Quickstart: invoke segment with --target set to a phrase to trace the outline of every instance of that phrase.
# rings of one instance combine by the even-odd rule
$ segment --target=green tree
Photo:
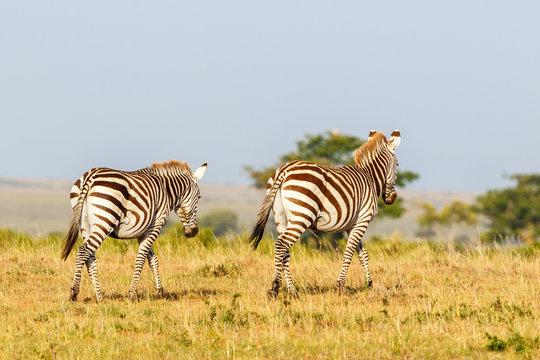
[[[236,232],[238,229],[237,221],[238,223],[238,218],[237,214],[233,211],[228,209],[217,209],[209,212],[200,218],[198,223],[201,228],[211,228],[215,236],[220,236],[224,235],[229,231]]]
[[[327,166],[338,166],[354,164],[353,151],[360,147],[366,140],[334,131],[316,135],[307,135],[305,139],[297,142],[297,147],[296,151],[284,154],[279,158],[279,162],[274,166],[257,170],[249,166],[244,167],[254,181],[254,185],[259,188],[264,188],[268,180],[279,166],[289,161],[296,160],[304,160]],[[387,216],[396,218],[401,216],[405,210],[402,199],[399,196],[392,206],[388,206],[379,198],[379,216]],[[418,174],[410,171],[398,171],[396,185],[403,187],[408,183],[418,178]]]
[[[506,236],[519,236],[527,242],[536,241],[540,235],[540,174],[516,174],[508,177],[517,182],[516,186],[500,190],[491,190],[477,198],[477,208],[478,212],[490,219],[491,237],[495,235]]]

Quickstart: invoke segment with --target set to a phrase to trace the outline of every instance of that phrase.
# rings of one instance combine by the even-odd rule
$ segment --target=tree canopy
[[[491,223],[492,234],[497,234],[503,236],[518,236],[527,241],[540,237],[540,174],[519,174],[508,177],[517,182],[516,186],[500,190],[491,190],[477,198],[477,210],[489,219]]]
[[[254,185],[259,188],[264,188],[268,180],[273,174],[276,169],[284,163],[293,160],[303,160],[329,166],[340,166],[354,164],[353,151],[365,143],[365,140],[352,136],[334,131],[316,135],[306,135],[306,138],[297,142],[297,149],[293,151],[280,156],[278,164],[258,170],[248,166],[244,167],[254,181]],[[404,211],[403,202],[399,196],[392,206],[387,206],[379,198],[379,216],[400,217]],[[398,171],[396,185],[403,187],[408,183],[418,178],[418,174],[410,171]]]

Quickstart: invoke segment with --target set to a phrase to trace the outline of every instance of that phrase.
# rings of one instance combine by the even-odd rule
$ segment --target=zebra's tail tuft
[[[251,235],[250,236],[249,241],[253,250],[257,248],[259,243],[262,238],[267,221],[269,216],[270,210],[272,206],[274,198],[271,194],[267,194],[264,199],[259,210],[257,222]]]
[[[281,172],[276,178],[272,186],[265,197],[262,202],[258,213],[257,222],[254,228],[252,233],[249,238],[249,241],[253,250],[257,248],[259,243],[263,236],[265,227],[276,195],[277,191],[280,187],[284,177],[285,177],[285,172]]]
[[[66,236],[64,245],[61,256],[61,259],[65,261],[71,252],[78,238],[81,222],[82,212],[85,199],[89,189],[88,180],[83,186],[80,194],[76,204],[73,209],[72,216],[68,232]]]
[[[67,235],[65,241],[61,256],[61,259],[65,261],[68,257],[72,250],[74,245],[77,241],[79,232],[80,225],[80,221],[82,206],[77,205],[73,212],[72,217]]]

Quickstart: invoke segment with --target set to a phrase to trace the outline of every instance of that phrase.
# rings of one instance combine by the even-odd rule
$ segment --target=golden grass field
[[[42,358],[47,359],[155,359],[258,358],[299,359],[476,358],[540,358],[540,246],[490,248],[481,246],[467,247],[404,241],[396,233],[388,239],[366,243],[374,286],[366,290],[363,272],[358,260],[353,261],[349,272],[346,295],[339,296],[334,285],[341,265],[341,251],[320,251],[297,244],[292,248],[291,269],[301,299],[289,299],[283,290],[273,302],[265,298],[273,275],[272,240],[266,237],[256,252],[249,249],[245,236],[215,240],[206,233],[193,239],[182,238],[173,226],[157,240],[154,248],[159,257],[165,297],[155,296],[153,278],[147,265],[143,270],[137,302],[129,302],[127,296],[136,254],[135,241],[108,239],[97,252],[101,285],[105,292],[105,301],[97,304],[85,269],[78,303],[68,301],[74,265],[74,253],[63,263],[59,257],[62,239],[58,237],[35,238],[4,230],[0,232],[0,359]]]

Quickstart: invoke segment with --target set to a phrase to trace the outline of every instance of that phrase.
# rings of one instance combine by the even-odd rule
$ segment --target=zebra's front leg
[[[158,296],[163,297],[164,291],[162,283],[160,279],[159,268],[159,263],[157,255],[156,255],[153,250],[151,246],[150,248],[147,257],[149,265],[150,268],[153,273],[155,279],[157,294],[158,292]]]
[[[134,301],[137,297],[137,290],[139,282],[142,269],[151,249],[153,243],[157,237],[163,225],[162,222],[160,225],[156,225],[150,232],[148,236],[143,240],[139,242],[139,247],[137,256],[135,264],[134,273],[132,278],[132,282],[129,291],[129,299]]]
[[[363,246],[362,241],[359,241],[359,242],[356,249],[357,250],[360,261],[364,269],[365,274],[366,278],[366,284],[368,288],[372,286],[372,280],[370,274],[368,262],[369,262],[369,256],[367,251]]]
[[[97,270],[98,262],[95,256],[95,252],[93,252],[87,260],[86,263],[87,268],[89,276],[93,284],[96,295],[96,300],[99,302],[103,300],[103,293],[100,287],[97,274]]]
[[[345,289],[345,283],[349,267],[357,247],[357,245],[361,240],[367,228],[369,221],[362,221],[357,224],[354,229],[351,230],[349,234],[346,247],[344,253],[342,265],[337,281],[337,285],[339,294],[342,295]]]

